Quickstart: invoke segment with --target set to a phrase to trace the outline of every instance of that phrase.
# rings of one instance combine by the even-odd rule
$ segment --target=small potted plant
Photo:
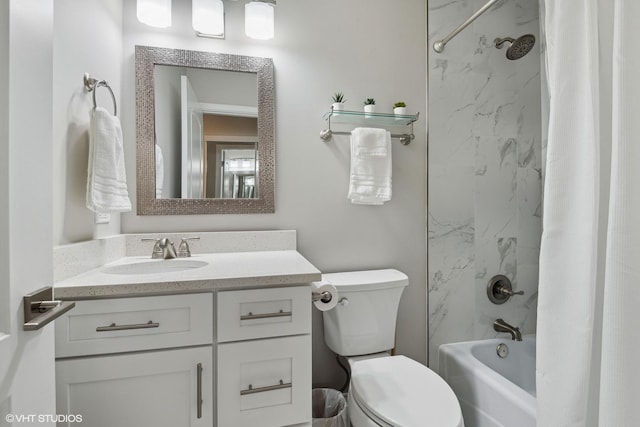
[[[402,101],[401,101],[394,103],[393,110],[394,114],[397,115],[406,115],[406,111],[407,111],[406,107],[406,103]]]
[[[332,106],[333,111],[342,111],[344,108],[344,102],[346,101],[343,93],[339,91],[334,94],[332,98],[333,103]]]
[[[375,113],[375,99],[373,98],[367,98],[364,102],[364,112],[367,113]]]

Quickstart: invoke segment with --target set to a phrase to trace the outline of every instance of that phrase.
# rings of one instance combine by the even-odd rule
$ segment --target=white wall
[[[124,66],[122,112],[130,188],[135,206],[135,125],[134,48],[136,44],[268,57],[274,59],[276,87],[276,213],[264,215],[139,216],[134,213],[122,215],[122,232],[138,232],[297,229],[300,252],[324,272],[374,268],[395,267],[407,273],[411,282],[401,301],[398,328],[397,351],[425,362],[426,337],[425,202],[426,122],[424,118],[426,103],[425,4],[423,0],[392,2],[381,0],[319,1],[305,0],[280,0],[276,8],[276,38],[271,41],[256,41],[246,38],[243,27],[244,2],[225,2],[227,31],[226,40],[196,38],[190,26],[190,2],[173,2],[173,26],[169,29],[154,29],[136,22],[134,2],[124,2]],[[347,136],[339,136],[325,144],[317,136],[325,126],[322,116],[330,106],[333,93],[339,90],[346,92],[347,108],[359,109],[365,97],[375,97],[379,106],[389,112],[397,99],[406,101],[410,110],[424,113],[415,128],[416,138],[409,147],[393,142],[393,201],[382,207],[354,206],[346,199],[349,167],[349,142]],[[316,311],[314,320],[314,382],[340,385],[343,379],[322,339],[321,316]]]
[[[115,93],[121,118],[122,32],[122,0],[55,0],[54,5],[54,64],[53,79],[54,83],[53,102],[54,121],[53,142],[53,197],[54,245],[87,240],[120,232],[120,214],[111,214],[111,224],[95,225],[94,216],[85,206],[87,176],[89,111],[92,106],[92,94],[85,91],[83,85],[83,74],[88,73],[100,80],[107,80]],[[107,89],[101,88],[97,93],[97,104],[111,110],[112,102]],[[135,144],[135,138],[126,140],[124,144]],[[128,179],[135,181],[135,174]]]
[[[491,325],[498,316],[528,333],[535,332],[539,248],[541,229],[541,143],[539,38],[533,51],[520,60],[510,61],[505,58],[505,49],[497,50],[493,42],[496,37],[518,37],[529,32],[538,38],[538,2],[527,0],[506,0],[499,2],[449,43],[442,54],[435,53],[431,47],[434,41],[441,39],[485,4],[485,0],[429,0],[429,207],[428,215],[429,317],[429,357],[431,366],[437,366],[437,352],[439,344],[497,336]],[[511,279],[516,290],[524,290],[525,296],[516,296],[503,305],[493,305],[486,296],[486,283],[496,274],[505,274]]]
[[[257,94],[257,78],[255,73],[234,72],[228,71],[211,70],[192,68],[186,68],[186,74],[195,91],[197,92],[199,102],[206,103],[240,105],[257,107],[258,103]]]

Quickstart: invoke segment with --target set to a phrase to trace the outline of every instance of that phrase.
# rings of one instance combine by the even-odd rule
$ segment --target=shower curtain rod
[[[437,53],[441,53],[444,51],[445,45],[459,33],[469,25],[482,14],[492,6],[500,0],[489,0],[486,4],[463,23],[449,34],[448,36],[441,40],[437,41],[433,44],[433,48]]]

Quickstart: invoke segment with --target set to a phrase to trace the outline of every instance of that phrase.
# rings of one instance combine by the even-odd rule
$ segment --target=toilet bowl
[[[462,413],[458,400],[450,387],[442,378],[425,366],[404,356],[392,356],[387,352],[394,347],[397,312],[401,295],[408,282],[408,276],[396,270],[388,269],[340,273],[323,274],[323,281],[334,285],[338,292],[341,303],[332,310],[323,312],[325,342],[336,353],[347,358],[351,373],[347,405],[350,421],[353,427],[464,427]]]
[[[351,380],[348,396],[348,411],[354,427],[382,426],[387,427],[425,427],[429,426],[440,427],[464,427],[460,406],[455,395],[450,387],[442,378],[425,366],[404,356],[388,356],[386,357],[357,361],[351,365]]]

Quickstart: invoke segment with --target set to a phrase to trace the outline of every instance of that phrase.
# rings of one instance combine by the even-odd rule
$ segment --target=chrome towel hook
[[[109,85],[106,80],[98,80],[90,76],[89,73],[85,73],[83,79],[85,89],[89,92],[93,92],[93,109],[97,108],[96,96],[96,92],[97,88],[102,87],[106,87],[109,91],[113,102],[114,116],[117,116],[117,105],[115,95],[112,89]]]

